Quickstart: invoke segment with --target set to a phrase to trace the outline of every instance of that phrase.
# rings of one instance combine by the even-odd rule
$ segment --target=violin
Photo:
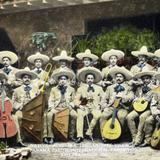
[[[6,138],[4,139],[9,138],[15,136],[17,132],[17,128],[13,118],[11,115],[12,109],[13,108],[12,104],[10,100],[5,98],[6,97],[5,95],[4,86],[2,86],[1,90],[0,105],[0,138]]]

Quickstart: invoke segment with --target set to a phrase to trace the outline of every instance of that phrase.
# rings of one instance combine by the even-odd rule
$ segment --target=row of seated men
[[[123,67],[119,67],[116,62],[124,57],[124,53],[121,51],[112,49],[103,53],[101,58],[110,64],[101,71],[93,66],[93,63],[99,59],[88,49],[84,52],[76,54],[77,58],[83,61],[84,67],[78,70],[76,75],[66,64],[73,61],[73,57],[68,56],[66,51],[62,51],[60,55],[52,58],[55,61],[59,63],[60,67],[54,70],[51,76],[47,82],[46,86],[51,86],[51,90],[49,94],[48,106],[44,113],[44,123],[43,142],[49,144],[53,144],[55,140],[54,133],[52,126],[53,116],[67,107],[70,111],[71,121],[71,125],[70,138],[77,143],[81,143],[84,139],[83,128],[84,130],[84,119],[88,114],[92,114],[92,118],[88,125],[87,133],[85,133],[88,138],[92,139],[93,131],[97,123],[99,122],[102,140],[105,144],[106,140],[103,129],[106,121],[107,120],[112,117],[114,110],[113,104],[117,98],[120,98],[120,102],[117,110],[117,117],[123,130],[127,123],[132,139],[132,146],[146,146],[150,145],[151,138],[154,127],[160,116],[160,106],[159,102],[160,98],[158,90],[160,78],[159,65],[153,67],[147,63],[149,57],[152,58],[157,58],[158,62],[160,55],[160,50],[158,50],[153,53],[148,52],[147,47],[143,46],[140,50],[132,52],[132,55],[138,57],[138,64],[131,67],[131,71]],[[27,67],[23,69],[16,69],[11,65],[17,62],[18,58],[15,53],[8,51],[0,51],[0,63],[4,65],[0,72],[1,90],[1,98],[3,91],[3,85],[10,89],[9,91],[13,90],[13,93],[11,97],[13,106],[13,117],[18,131],[17,134],[17,145],[23,146],[20,127],[23,115],[22,110],[23,106],[34,98],[37,93],[37,86],[39,82],[43,82],[46,72],[41,67],[49,62],[49,57],[38,52],[28,57],[27,60],[36,67],[32,71]],[[135,102],[142,97],[148,102],[147,108],[143,111],[139,112],[134,109],[132,105]],[[79,85],[77,89],[75,90],[72,80],[76,78],[78,79]],[[6,96],[5,100],[11,99],[5,95]],[[137,117],[139,120],[137,125],[136,121]],[[109,75],[112,79],[108,80]]]

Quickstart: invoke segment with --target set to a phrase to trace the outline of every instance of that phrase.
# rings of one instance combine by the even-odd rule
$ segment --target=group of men
[[[160,50],[158,50],[153,53],[148,52],[147,47],[143,46],[140,50],[131,52],[132,55],[138,58],[138,63],[133,66],[129,70],[122,66],[121,67],[117,65],[117,61],[124,58],[124,53],[119,50],[112,49],[103,53],[101,57],[108,65],[100,71],[100,70],[94,67],[94,65],[99,58],[88,49],[83,52],[76,55],[77,59],[82,60],[83,64],[82,68],[78,70],[75,74],[68,64],[71,64],[74,59],[73,57],[68,56],[65,50],[61,51],[60,55],[53,57],[52,60],[59,63],[59,68],[54,69],[45,86],[52,88],[49,94],[48,105],[44,113],[43,142],[49,144],[53,144],[55,140],[54,131],[52,127],[52,123],[54,120],[54,115],[66,108],[69,109],[71,121],[70,122],[70,139],[75,141],[77,143],[81,143],[86,135],[90,140],[93,140],[93,132],[97,123],[99,123],[101,136],[104,143],[108,142],[107,141],[103,134],[104,125],[107,120],[112,117],[114,110],[114,103],[116,98],[121,98],[121,102],[118,107],[117,117],[121,125],[122,129],[127,125],[131,134],[132,140],[131,145],[138,146],[146,146],[150,145],[151,138],[154,128],[154,127],[160,116],[160,93],[155,91],[158,90],[160,78],[160,70],[159,63],[154,67],[147,63],[149,58],[153,59],[160,60]],[[25,104],[32,100],[37,95],[37,86],[41,81],[43,84],[43,80],[47,72],[41,68],[49,62],[49,57],[39,52],[28,57],[27,61],[35,66],[32,71],[30,68],[18,69],[11,66],[19,60],[15,53],[8,51],[0,51],[0,62],[4,67],[0,70],[0,74],[1,88],[4,84],[6,87],[6,98],[8,95],[8,90],[12,99],[13,109],[13,117],[18,131],[17,134],[17,145],[23,146],[21,135],[22,134],[20,129],[23,115],[22,110]],[[148,102],[147,108],[141,112],[136,111],[133,107],[133,103],[142,97]],[[84,137],[84,126],[85,118],[86,117],[88,127]],[[87,118],[90,113],[92,118]],[[78,81],[77,86],[74,82]]]

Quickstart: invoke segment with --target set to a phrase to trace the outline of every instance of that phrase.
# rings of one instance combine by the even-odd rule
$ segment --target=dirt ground
[[[85,140],[85,141],[80,144],[76,144],[73,142],[62,143],[58,142],[52,145],[38,144],[31,144],[28,146],[32,148],[32,154],[31,158],[28,159],[31,160],[56,160],[60,159],[65,160],[116,160],[160,160],[160,150],[153,150],[153,149],[149,147],[141,148],[137,147],[135,148],[131,146],[130,147],[128,143],[112,144],[104,144],[99,141],[95,141],[93,142]]]

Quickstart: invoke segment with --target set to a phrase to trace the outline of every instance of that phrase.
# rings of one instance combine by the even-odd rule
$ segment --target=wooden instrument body
[[[122,132],[121,125],[117,118],[117,111],[118,111],[117,107],[119,106],[121,98],[120,100],[120,98],[116,98],[113,105],[114,106],[114,110],[112,116],[109,120],[107,120],[103,127],[102,134],[104,138],[110,140],[114,140],[118,139],[121,135]]]
[[[152,136],[151,141],[151,147],[156,149],[160,149],[160,122],[158,122]]]
[[[12,137],[16,135],[17,131],[16,125],[12,116],[11,117],[12,108],[12,104],[9,99],[2,101],[4,100],[0,99],[0,138],[8,138]]]
[[[142,98],[138,98],[133,104],[133,107],[135,111],[140,112],[142,112],[146,110],[148,106],[148,102],[145,98],[141,97]]]

